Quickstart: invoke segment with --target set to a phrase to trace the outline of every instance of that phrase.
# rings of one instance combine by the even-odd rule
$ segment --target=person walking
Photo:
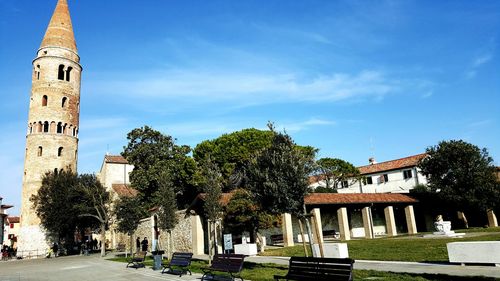
[[[148,247],[148,242],[147,237],[144,237],[144,238],[141,243],[142,249],[142,251],[147,251]]]

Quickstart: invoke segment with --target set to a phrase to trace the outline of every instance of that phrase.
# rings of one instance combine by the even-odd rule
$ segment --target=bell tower
[[[18,256],[44,254],[50,242],[33,208],[30,198],[41,186],[43,175],[49,171],[69,170],[76,172],[77,162],[80,100],[80,86],[82,66],[79,64],[80,58],[77,51],[67,0],[58,0],[57,4],[41,44],[33,61],[32,86],[29,103],[29,114],[28,118],[21,208],[21,226],[18,244]]]

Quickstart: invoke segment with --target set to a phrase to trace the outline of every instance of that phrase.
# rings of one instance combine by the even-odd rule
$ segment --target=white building
[[[97,177],[101,183],[111,195],[112,201],[116,200],[120,197],[131,197],[137,195],[137,191],[130,187],[129,173],[133,170],[134,166],[129,164],[127,160],[123,157],[118,155],[106,155],[101,166],[99,173],[97,173]],[[117,232],[115,224],[112,222],[109,229],[106,233],[106,242],[110,247],[115,249],[121,247],[127,239],[126,235]]]
[[[399,159],[378,163],[372,158],[369,159],[369,165],[358,167],[361,174],[365,180],[355,182],[351,180],[343,183],[338,189],[338,193],[408,193],[409,190],[420,184],[427,185],[427,178],[421,174],[417,166],[420,160],[428,155],[424,153]],[[320,186],[326,186],[324,179],[323,181],[313,182],[310,186],[314,188]]]

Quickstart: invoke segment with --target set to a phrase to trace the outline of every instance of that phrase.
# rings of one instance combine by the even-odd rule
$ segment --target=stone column
[[[417,234],[417,230],[416,223],[413,206],[412,205],[408,205],[405,209],[406,222],[407,224],[408,234]]]
[[[387,206],[384,210],[385,218],[386,222],[387,234],[389,236],[396,236],[397,234],[395,222],[395,220],[393,208],[392,206]]]
[[[347,213],[347,209],[344,207],[337,209],[337,213],[339,225],[340,238],[343,240],[350,240],[350,232],[348,218]]]
[[[487,211],[488,223],[489,227],[498,227],[498,223],[497,218],[493,210],[489,210]]]
[[[191,216],[192,240],[192,244],[193,254],[196,255],[203,255],[204,253],[204,233],[202,224],[201,219],[199,215],[198,215]]]
[[[365,238],[367,239],[371,239],[373,238],[372,231],[372,221],[371,216],[370,207],[364,207],[362,210],[362,216],[365,234]]]
[[[283,239],[284,247],[293,246],[294,246],[292,222],[291,214],[285,212],[282,216],[282,227]]]
[[[312,220],[313,224],[312,223],[312,228],[314,240],[313,239],[314,243],[320,244],[319,243],[319,241],[323,242],[322,226],[321,219],[320,209],[318,208],[314,208],[311,212],[313,216],[315,219]],[[317,233],[319,233],[319,237],[317,237]]]

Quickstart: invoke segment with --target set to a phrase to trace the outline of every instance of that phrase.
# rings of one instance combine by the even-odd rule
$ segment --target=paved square
[[[135,268],[127,268],[125,263],[109,261],[96,256],[71,256],[69,257],[63,257],[47,259],[0,261],[0,281],[43,281],[47,280],[56,281],[61,281],[76,280],[81,281],[90,280],[94,281],[99,280],[115,281],[130,280],[177,280],[188,281],[201,280],[201,274],[193,273],[193,275],[183,275],[180,279],[179,275],[161,274],[161,271],[154,271],[149,268],[133,269]]]

